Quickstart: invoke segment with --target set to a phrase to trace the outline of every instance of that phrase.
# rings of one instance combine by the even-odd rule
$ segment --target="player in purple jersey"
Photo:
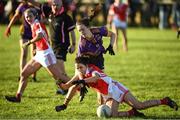
[[[84,18],[76,23],[77,29],[78,30],[80,34],[80,38],[78,46],[78,56],[89,56],[92,61],[91,65],[92,64],[93,64],[97,66],[102,70],[104,69],[104,59],[103,54],[105,54],[108,50],[110,55],[115,55],[114,51],[112,46],[113,46],[115,39],[115,34],[107,29],[107,28],[103,26],[101,27],[91,28],[89,25],[89,23],[98,13],[101,8],[101,6],[99,5],[97,5],[94,10],[91,10],[94,12],[90,17],[86,18]],[[103,37],[110,37],[110,43],[107,49],[104,48],[103,43]],[[101,104],[103,103],[102,97],[98,93],[98,103]]]
[[[8,38],[10,34],[11,36],[11,27],[19,18],[23,17],[23,22],[20,28],[20,32],[21,38],[19,44],[20,42],[20,48],[21,52],[20,57],[20,72],[21,74],[22,70],[26,64],[27,62],[28,51],[28,47],[23,48],[22,45],[26,42],[32,39],[32,34],[30,25],[26,22],[23,16],[24,11],[29,8],[31,7],[26,1],[22,1],[17,8],[15,13],[10,22],[8,25],[7,30],[6,28],[5,34]],[[32,52],[31,56],[34,56],[35,52],[34,53],[35,49],[34,45],[32,45],[31,48],[31,54]],[[32,76],[34,81],[36,81],[36,74],[35,72]]]
[[[88,28],[87,26],[80,22],[79,22],[75,25],[77,25],[77,29],[80,33],[81,34],[78,46],[78,56],[83,56],[85,55],[93,57],[95,61],[94,60],[94,64],[103,70],[104,68],[104,61],[103,54],[107,52],[106,51],[103,45],[103,37],[110,37],[110,44],[108,48],[111,48],[110,54],[113,55],[114,55],[114,52],[112,48],[114,41],[114,33],[110,31],[105,27],[104,26],[95,28]],[[85,35],[90,35],[90,37],[87,36]]]
[[[100,68],[102,71],[104,68],[104,61],[103,54],[109,51],[110,55],[115,55],[115,54],[112,47],[114,43],[115,39],[115,34],[107,29],[105,26],[99,27],[91,27],[90,28],[89,23],[97,14],[99,5],[95,8],[97,9],[92,16],[89,17],[91,18],[84,18],[76,23],[77,29],[80,34],[80,38],[78,46],[78,56],[88,56],[92,57],[93,60],[94,58],[94,64]],[[103,45],[103,37],[110,37],[110,42],[109,46],[105,51],[105,49]]]

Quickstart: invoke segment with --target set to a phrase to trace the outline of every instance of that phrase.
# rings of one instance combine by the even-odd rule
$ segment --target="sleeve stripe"
[[[69,31],[75,28],[75,25],[72,26],[68,28]]]

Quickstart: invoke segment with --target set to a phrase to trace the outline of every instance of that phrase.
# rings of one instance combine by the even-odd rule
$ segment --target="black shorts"
[[[92,64],[96,65],[98,67],[102,70],[104,69],[104,59],[103,55],[98,55],[100,56],[92,57]]]
[[[86,57],[88,56],[90,59],[90,63],[88,64],[93,64],[98,67],[102,70],[104,69],[104,58],[102,54],[101,54],[97,56],[88,55],[86,54],[87,55],[82,55],[83,58],[83,56]]]
[[[55,47],[57,48],[53,48],[54,53],[56,57],[56,58],[61,60],[66,61],[67,51],[67,49],[63,49],[59,47]]]
[[[23,34],[21,34],[21,38],[24,40],[31,40],[32,38],[32,36]]]

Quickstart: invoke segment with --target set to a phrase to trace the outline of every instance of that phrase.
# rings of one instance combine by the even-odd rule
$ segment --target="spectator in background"
[[[130,25],[133,26],[137,26],[136,20],[135,19],[137,15],[138,12],[142,13],[141,12],[141,4],[142,6],[141,1],[143,0],[128,0],[129,4],[130,12],[129,16],[130,14]]]
[[[169,23],[169,18],[171,13],[171,9],[172,1],[162,0],[160,1],[159,2],[159,29],[161,30],[165,28],[168,28],[170,24]]]
[[[22,73],[22,71],[25,66],[27,62],[28,52],[28,46],[23,48],[22,45],[26,42],[27,42],[32,39],[32,34],[30,25],[28,24],[23,15],[24,11],[29,8],[33,6],[28,5],[28,3],[26,1],[22,1],[17,8],[15,13],[8,25],[5,32],[5,34],[8,38],[11,34],[11,28],[14,23],[22,17],[23,19],[22,26],[21,24],[20,30],[21,38],[19,42],[20,44],[20,48],[21,52],[20,57],[20,73]],[[34,56],[35,54],[34,49],[35,51],[35,47],[32,43],[31,50],[31,56]],[[36,74],[35,72],[32,76],[33,80],[36,81]]]
[[[0,19],[0,23],[4,22],[5,18],[4,20],[4,13],[5,1],[1,0],[0,3],[0,17],[1,15]]]
[[[114,3],[114,0],[104,0],[104,3],[101,5],[103,5],[103,9],[102,13],[103,12],[104,21],[105,25],[107,22],[107,18],[108,12],[110,5]]]
[[[159,19],[158,10],[158,5],[157,0],[151,0],[147,3],[149,3],[149,9],[150,13],[151,17],[150,15],[151,19],[150,17],[151,26],[154,27],[158,27],[158,17]]]
[[[127,1],[123,2],[121,1],[123,0],[115,0],[115,1],[110,7],[107,20],[108,24],[111,24],[112,28],[112,30],[116,35],[114,47],[117,49],[118,49],[118,38],[119,34],[118,30],[120,29],[122,33],[122,41],[123,51],[128,51],[127,34],[126,36],[127,22],[127,17],[128,17],[127,13],[128,7],[128,3]]]
[[[177,30],[180,26],[180,1],[178,0],[177,0],[173,2],[172,9],[172,17],[173,19],[172,28]]]

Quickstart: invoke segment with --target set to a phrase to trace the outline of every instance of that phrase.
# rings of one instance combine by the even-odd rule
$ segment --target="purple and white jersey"
[[[103,27],[96,28],[92,28],[90,29],[93,35],[95,40],[96,40],[96,41],[95,45],[94,43],[91,42],[93,41],[89,41],[85,38],[81,36],[80,37],[79,43],[78,46],[78,56],[82,56],[84,54],[88,53],[92,53],[97,56],[104,53],[105,51],[105,47],[104,49],[102,37],[105,36],[107,36],[108,32],[107,28],[103,26]]]
[[[16,10],[16,12],[18,12],[23,18],[23,24],[21,30],[21,34],[23,39],[32,39],[32,34],[30,25],[27,23],[23,15],[26,9],[27,11],[27,9],[31,7],[27,4],[21,4],[23,3],[19,4],[19,5]]]

